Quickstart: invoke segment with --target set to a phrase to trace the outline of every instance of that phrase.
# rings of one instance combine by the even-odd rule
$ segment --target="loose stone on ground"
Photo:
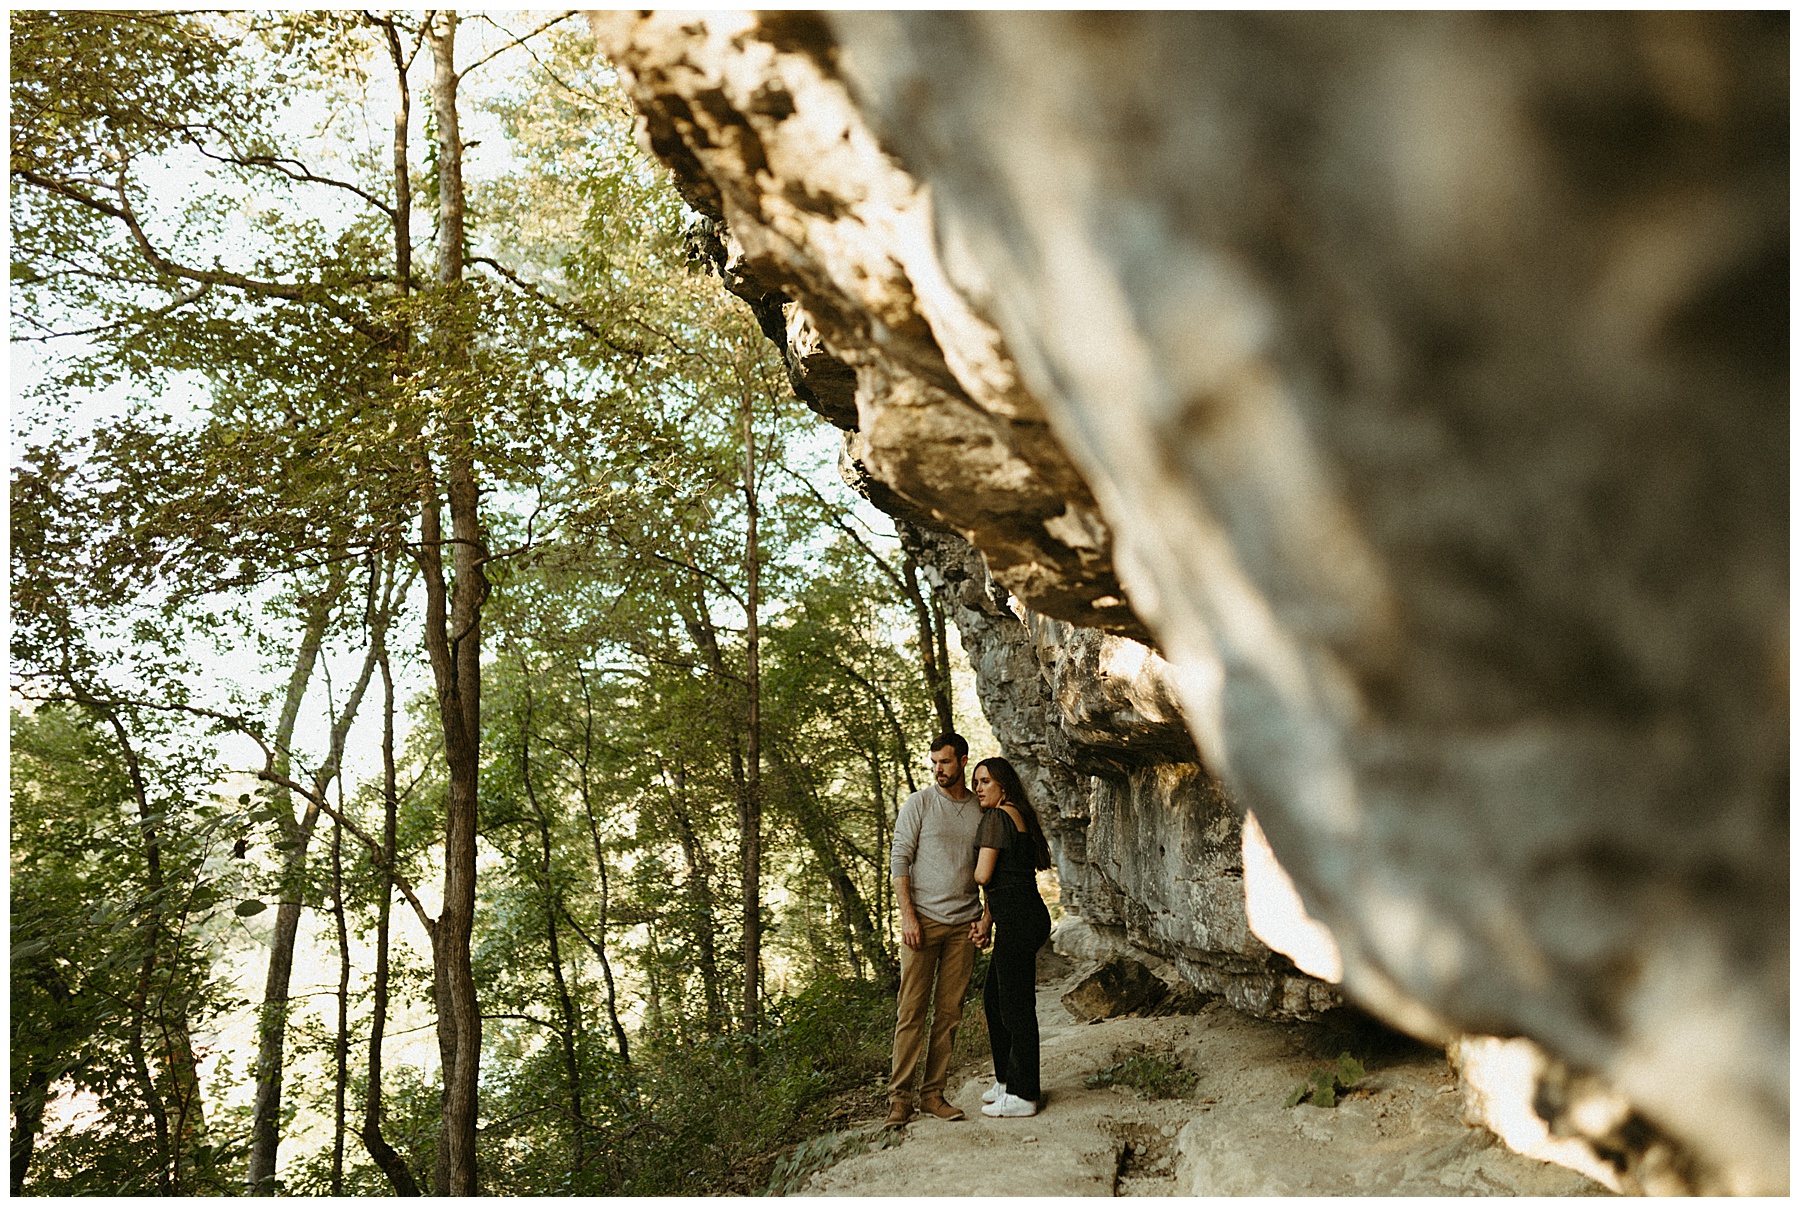
[[[1076,1020],[1060,1000],[1096,969],[1059,960],[1041,962],[1038,996],[1045,1109],[1030,1119],[989,1119],[978,1112],[991,1072],[982,1064],[953,1072],[950,1100],[969,1114],[967,1122],[913,1121],[902,1145],[853,1157],[813,1175],[797,1193],[808,1195],[1084,1195],[1140,1197],[1226,1194],[1547,1195],[1605,1194],[1607,1190],[1575,1172],[1514,1154],[1486,1130],[1463,1125],[1455,1076],[1440,1052],[1400,1041],[1398,1052],[1359,1053],[1369,1072],[1333,1109],[1282,1104],[1312,1068],[1330,1061],[1319,1045],[1336,1042],[1323,1027],[1251,1018],[1215,1000],[1191,1015],[1113,1017],[1091,1024]],[[1192,1094],[1182,1098],[1151,1100],[1122,1085],[1087,1089],[1088,1077],[1139,1052],[1175,1060],[1198,1077]]]
[[[1062,995],[1061,1004],[1080,1022],[1116,1017],[1144,1006],[1153,1006],[1169,994],[1168,987],[1140,962],[1117,957],[1079,980],[1073,989]]]

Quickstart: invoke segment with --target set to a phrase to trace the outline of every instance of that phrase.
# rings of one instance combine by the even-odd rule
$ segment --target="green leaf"
[[[247,792],[238,796],[238,804],[241,806],[248,806],[251,800],[251,797]]]
[[[246,819],[253,824],[261,824],[273,819],[276,815],[275,810],[266,808],[250,811]]]
[[[1336,1095],[1332,1083],[1328,1081],[1324,1084],[1317,1087],[1312,1096],[1312,1101],[1315,1106],[1326,1108],[1333,1108],[1336,1104]]]
[[[1366,1071],[1363,1065],[1348,1052],[1343,1052],[1338,1059],[1336,1071],[1338,1081],[1346,1088],[1352,1086],[1364,1076]]]
[[[265,911],[267,907],[265,903],[259,900],[247,900],[240,903],[235,907],[234,912],[238,917],[250,917]]]
[[[1302,1082],[1291,1091],[1283,1106],[1289,1108],[1295,1107],[1307,1096],[1309,1089],[1308,1083]]]

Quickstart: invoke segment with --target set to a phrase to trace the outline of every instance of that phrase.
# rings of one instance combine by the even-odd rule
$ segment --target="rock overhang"
[[[798,392],[846,433],[846,474],[897,517],[958,532],[982,551],[985,574],[1037,616],[1035,635],[1004,631],[998,661],[1032,658],[1045,687],[1015,726],[1061,794],[1089,869],[1122,851],[1090,850],[1095,808],[1141,765],[1207,765],[1256,811],[1306,903],[1342,939],[1349,991],[1415,1032],[1516,1031],[1617,1082],[1641,1110],[1693,1146],[1732,1189],[1786,1187],[1786,1034],[1785,335],[1771,327],[1767,264],[1785,265],[1785,25],[1754,16],[1412,16],[839,13],[706,21],[618,13],[601,20],[657,150],[716,230],[724,278],[783,344]],[[1090,658],[1100,639],[1057,637],[1053,622],[1154,642],[1194,748],[1156,747],[1167,716]],[[1153,874],[1126,893],[1102,875],[1093,888],[1171,942]],[[1655,1088],[1680,1065],[1694,1088],[1675,1102]]]

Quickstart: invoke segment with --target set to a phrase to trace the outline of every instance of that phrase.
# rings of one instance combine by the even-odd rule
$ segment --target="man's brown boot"
[[[945,1121],[958,1121],[966,1118],[965,1112],[941,1098],[935,1098],[922,1101],[919,1108],[923,1111]]]
[[[913,1114],[913,1107],[909,1102],[897,1100],[892,1103],[890,1111],[884,1123],[884,1127],[891,1128],[903,1127],[909,1122]]]

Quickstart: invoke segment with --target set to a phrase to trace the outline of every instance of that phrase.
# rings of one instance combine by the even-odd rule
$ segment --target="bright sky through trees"
[[[275,14],[21,13],[13,17],[13,939],[15,1192],[172,1194],[186,1191],[660,1193],[750,1188],[757,1155],[869,1074],[896,957],[885,847],[947,686],[977,752],[991,748],[963,667],[946,684],[915,642],[946,625],[886,519],[837,480],[837,433],[792,398],[778,353],[696,253],[710,234],[631,143],[629,112],[578,21],[552,13],[445,15],[289,11]],[[395,161],[396,53],[411,61],[402,171]],[[460,186],[443,149],[455,128],[465,146]]]

